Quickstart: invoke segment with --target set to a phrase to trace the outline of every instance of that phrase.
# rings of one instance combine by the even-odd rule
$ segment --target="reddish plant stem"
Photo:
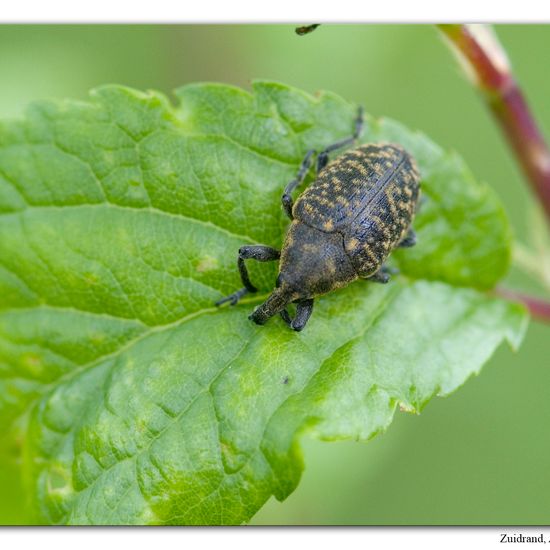
[[[550,324],[550,303],[526,294],[508,289],[502,288],[496,288],[496,294],[508,300],[519,302],[526,306],[533,318]]]
[[[468,75],[472,77],[500,126],[532,187],[539,199],[550,222],[550,152],[519,87],[513,76],[504,50],[489,28],[485,26],[459,25],[438,25],[439,29],[448,39],[461,60]]]

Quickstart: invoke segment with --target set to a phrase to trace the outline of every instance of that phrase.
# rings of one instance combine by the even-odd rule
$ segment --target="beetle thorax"
[[[323,294],[344,286],[356,279],[357,275],[344,249],[342,235],[336,232],[330,233],[319,230],[294,219],[289,229],[281,252],[280,271],[278,282],[278,286],[292,296],[292,300],[310,298]]]

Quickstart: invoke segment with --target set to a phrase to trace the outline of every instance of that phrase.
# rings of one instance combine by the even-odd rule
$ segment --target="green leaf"
[[[418,159],[426,201],[415,223],[420,244],[393,254],[403,273],[386,286],[359,282],[319,300],[305,332],[293,333],[276,317],[262,328],[251,323],[246,316],[273,286],[277,266],[270,264],[251,265],[251,275],[261,292],[236,307],[214,308],[214,301],[240,287],[235,255],[242,244],[259,243],[280,247],[288,223],[279,204],[282,189],[294,176],[306,150],[321,147],[351,134],[356,107],[327,92],[314,97],[277,83],[256,82],[253,94],[223,85],[201,84],[180,88],[176,108],[161,95],[112,86],[93,91],[91,101],[33,104],[24,119],[0,125],[0,420],[22,453],[23,472],[37,522],[82,524],[239,523],[247,521],[272,494],[283,500],[296,486],[303,468],[298,440],[304,433],[327,440],[347,438],[366,440],[387,428],[397,407],[417,412],[435,395],[446,395],[479,370],[503,339],[518,347],[527,321],[522,308],[480,292],[493,287],[506,271],[510,260],[510,230],[500,203],[488,187],[477,183],[458,156],[444,152],[425,137],[391,121],[367,118],[363,141],[391,140],[404,144]]]

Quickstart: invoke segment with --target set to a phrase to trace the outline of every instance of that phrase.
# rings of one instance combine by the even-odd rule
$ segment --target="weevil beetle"
[[[229,302],[234,306],[244,294],[257,292],[249,277],[244,260],[251,259],[263,262],[281,259],[276,287],[266,301],[254,310],[249,319],[261,325],[278,313],[293,330],[299,331],[304,328],[312,312],[314,298],[345,286],[359,278],[382,283],[388,282],[390,270],[383,264],[395,247],[409,247],[415,245],[416,237],[411,225],[418,205],[420,192],[419,175],[414,159],[405,149],[395,144],[367,144],[348,151],[329,162],[329,153],[354,142],[361,134],[363,123],[363,111],[359,108],[353,135],[327,147],[317,155],[316,179],[293,204],[291,194],[304,180],[311,166],[316,150],[308,150],[295,178],[286,187],[282,196],[282,205],[291,222],[281,251],[262,245],[243,246],[239,249],[238,267],[244,287],[216,303],[218,305]],[[285,308],[291,303],[296,303],[296,313],[293,320]]]

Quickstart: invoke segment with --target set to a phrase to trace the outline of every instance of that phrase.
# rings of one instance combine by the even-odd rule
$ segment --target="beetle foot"
[[[384,284],[388,283],[390,279],[390,275],[386,272],[384,272],[381,270],[371,276],[366,278],[366,280],[373,282]]]
[[[283,208],[288,217],[292,220],[293,218],[292,210],[293,208],[293,201],[292,197],[288,194],[284,193],[281,199],[281,200]]]
[[[401,248],[406,248],[411,247],[415,245],[417,241],[417,237],[415,232],[413,231],[415,230],[410,229],[403,239],[399,242],[397,246]]]
[[[376,273],[366,278],[366,280],[373,282],[384,284],[388,283],[390,281],[391,275],[399,274],[399,270],[397,268],[386,266],[382,266]]]
[[[280,315],[284,322],[290,327],[292,326],[292,320],[289,314],[286,309],[283,309],[280,313]]]
[[[399,269],[395,267],[392,267],[385,265],[379,270],[383,272],[383,273],[387,273],[389,275],[396,275],[400,273],[400,271]]]
[[[244,286],[243,288],[216,302],[215,303],[216,306],[220,306],[225,303],[229,302],[231,306],[236,305],[241,298],[250,291]]]
[[[298,303],[294,319],[291,318],[286,309],[281,310],[280,315],[287,325],[294,331],[299,332],[304,328],[311,315],[313,307],[313,299],[307,299]]]

